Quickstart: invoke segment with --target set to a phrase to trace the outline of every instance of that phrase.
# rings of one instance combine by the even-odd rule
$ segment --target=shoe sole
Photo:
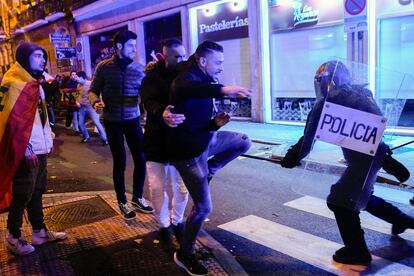
[[[341,264],[354,265],[359,265],[368,266],[371,262],[372,261],[360,262],[346,262],[342,261],[339,259],[334,255],[332,257],[334,261]]]
[[[192,276],[196,276],[209,275],[207,274],[195,274],[188,270],[186,266],[181,262],[178,260],[177,256],[177,252],[175,252],[174,255],[174,261],[179,267],[185,271],[190,275]]]
[[[22,254],[17,253],[17,252],[14,247],[7,243],[7,247],[10,252],[15,255],[22,256],[30,254],[34,252],[36,250],[34,249],[31,251],[26,252]]]
[[[149,211],[141,209],[140,207],[135,204],[131,202],[131,205],[140,212],[143,213],[147,214],[151,214],[155,212],[155,210]]]
[[[31,244],[37,246],[42,245],[47,243],[51,243],[58,242],[64,240],[68,239],[67,238],[67,236],[63,237],[65,238],[58,238],[54,240],[41,242],[42,243],[33,242],[33,239]]]

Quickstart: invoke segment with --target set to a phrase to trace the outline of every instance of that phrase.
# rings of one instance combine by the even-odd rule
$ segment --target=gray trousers
[[[27,209],[29,220],[34,230],[39,230],[45,227],[44,220],[42,200],[42,196],[45,191],[47,182],[47,155],[37,155],[40,164],[34,168],[28,167],[24,159],[23,160],[17,170],[13,178],[12,191],[12,198],[8,214],[7,227],[11,235],[15,238],[19,238],[21,235],[21,228],[23,221],[24,210]]]
[[[183,254],[193,254],[195,242],[198,234],[205,220],[212,210],[212,204],[209,186],[209,178],[213,176],[217,171],[231,161],[247,151],[251,147],[251,142],[247,135],[240,133],[225,131],[219,131],[214,133],[212,138],[209,143],[208,148],[200,155],[191,159],[178,161],[173,163],[179,172],[192,198],[194,204],[191,212],[186,221],[185,228],[181,242],[180,252]]]

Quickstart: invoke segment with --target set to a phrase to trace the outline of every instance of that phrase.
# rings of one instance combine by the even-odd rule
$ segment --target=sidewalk
[[[243,132],[249,135],[252,140],[267,145],[260,147],[254,145],[248,153],[254,155],[277,160],[286,153],[290,146],[296,143],[303,134],[304,127],[278,124],[267,124],[250,122],[233,120],[221,129],[225,130]],[[337,173],[343,170],[346,166],[339,161],[342,157],[341,147],[320,142],[315,150],[312,151],[307,160],[324,167],[328,170]],[[393,152],[393,157],[405,165],[411,173],[411,178],[403,183],[414,188],[414,143],[398,149]],[[393,135],[393,136],[385,134],[385,141],[391,148],[413,140],[413,136],[403,136]],[[387,183],[396,185],[398,183],[394,177],[387,174],[381,170],[379,176],[386,178]]]
[[[157,223],[154,215],[139,214],[135,220],[125,221],[119,212],[113,192],[79,192],[75,193],[45,194],[44,199],[45,222],[51,230],[64,231],[68,234],[68,239],[59,242],[38,246],[34,253],[24,256],[15,256],[8,252],[5,241],[7,233],[6,227],[7,213],[0,215],[0,275],[144,275],[185,275],[174,263],[171,255],[164,250],[159,240]],[[209,275],[247,275],[231,254],[205,232],[202,232],[196,244],[197,252],[202,262],[209,270]],[[31,230],[28,224],[24,222],[23,235],[30,243],[31,239]]]

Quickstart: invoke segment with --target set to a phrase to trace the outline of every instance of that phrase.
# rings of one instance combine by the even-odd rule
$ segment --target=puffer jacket
[[[138,104],[139,100],[139,91],[144,74],[142,65],[134,61],[130,63],[123,69],[122,62],[117,56],[115,56],[109,59],[101,61],[96,67],[90,90],[93,94],[89,98],[92,104],[99,99],[100,94],[105,105],[103,115],[105,120],[119,122],[134,119],[140,116],[140,112]]]

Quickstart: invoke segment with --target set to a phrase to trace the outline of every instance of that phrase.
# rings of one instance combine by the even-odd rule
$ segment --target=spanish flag
[[[12,183],[13,176],[24,157],[25,150],[28,145],[37,109],[40,91],[39,84],[17,61],[6,73],[2,80],[0,90],[0,213],[7,211],[11,201]]]

